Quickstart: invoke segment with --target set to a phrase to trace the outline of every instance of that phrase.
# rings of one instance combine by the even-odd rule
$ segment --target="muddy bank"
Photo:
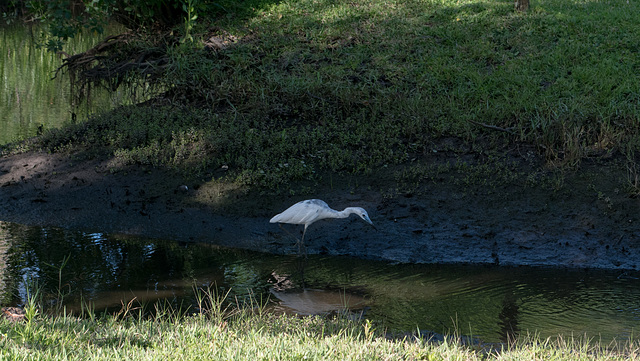
[[[376,177],[372,180],[336,179],[327,187],[310,196],[271,197],[226,190],[215,191],[215,185],[187,181],[169,172],[155,169],[130,169],[113,173],[105,160],[74,161],[63,154],[30,153],[0,157],[0,220],[31,225],[56,226],[87,231],[139,235],[147,237],[206,242],[273,253],[296,253],[295,240],[276,225],[268,223],[269,218],[299,200],[306,198],[320,198],[336,209],[356,204],[367,209],[378,231],[353,216],[346,220],[329,220],[316,223],[309,228],[306,241],[308,252],[415,263],[472,263],[625,269],[637,269],[640,265],[639,200],[624,189],[625,170],[615,164],[584,164],[580,172],[565,177],[557,188],[535,185],[472,186],[464,187],[452,183],[446,175],[435,179],[422,179],[415,185],[404,190],[399,187],[397,177]],[[302,227],[288,226],[290,232],[300,232]]]

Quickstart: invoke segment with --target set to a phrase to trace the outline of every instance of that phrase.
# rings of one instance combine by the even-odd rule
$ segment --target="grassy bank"
[[[168,166],[190,175],[210,179],[222,168],[227,179],[241,184],[274,189],[289,182],[304,180],[318,181],[327,172],[370,174],[385,166],[404,165],[412,168],[438,151],[461,159],[464,154],[477,154],[484,162],[530,152],[541,161],[534,164],[553,169],[577,169],[584,159],[607,159],[613,155],[637,177],[640,121],[640,59],[637,55],[640,35],[634,28],[640,4],[623,0],[602,1],[537,0],[526,14],[514,11],[512,1],[394,1],[384,0],[341,2],[322,0],[294,0],[262,5],[212,29],[199,21],[202,40],[214,35],[224,47],[205,50],[202,43],[180,45],[166,50],[171,62],[158,87],[172,90],[156,103],[122,109],[44,134],[27,147],[52,150],[83,150],[82,156],[111,156],[114,169],[129,164]]]
[[[217,50],[189,43],[165,50],[170,61],[157,89],[170,90],[151,103],[114,110],[2,149],[4,153],[35,149],[71,153],[74,160],[105,157],[114,173],[127,166],[164,167],[206,182],[221,179],[243,186],[289,192],[291,183],[328,183],[326,173],[373,175],[384,169],[402,168],[389,180],[421,183],[453,170],[464,177],[453,185],[538,182],[538,171],[577,169],[586,158],[629,168],[630,189],[640,190],[638,160],[640,121],[638,34],[636,27],[639,2],[536,0],[527,14],[514,12],[512,1],[445,0],[423,1],[356,0],[344,3],[330,0],[294,0],[268,4],[242,18],[210,28],[200,23],[202,41],[213,35],[227,43]],[[637,344],[610,352],[594,341],[523,339],[507,347],[492,350],[453,342],[429,343],[419,338],[389,339],[377,325],[343,319],[281,317],[239,312],[230,315],[208,314],[182,318],[170,313],[152,319],[108,316],[92,319],[38,316],[25,323],[0,322],[0,359],[385,359],[608,360],[637,358]],[[434,154],[446,154],[442,164],[431,163]],[[520,169],[516,160],[530,168]]]
[[[341,316],[330,318],[316,316],[303,318],[242,310],[230,312],[219,307],[213,311],[186,317],[183,313],[167,310],[160,311],[153,317],[135,316],[135,310],[128,309],[113,315],[85,318],[78,318],[62,314],[52,317],[31,313],[26,321],[16,322],[0,319],[0,360],[165,360],[169,359],[192,360],[390,360],[632,360],[639,358],[637,343],[630,342],[625,346],[600,345],[597,341],[575,339],[540,339],[536,337],[523,337],[507,345],[465,344],[457,336],[445,337],[443,341],[433,341],[419,335],[391,337],[368,321],[357,321]]]

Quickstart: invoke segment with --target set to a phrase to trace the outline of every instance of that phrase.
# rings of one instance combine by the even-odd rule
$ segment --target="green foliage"
[[[184,34],[180,42],[190,41],[188,42],[193,42],[193,38],[191,34],[193,28],[198,17],[196,10],[196,4],[199,2],[196,0],[185,0],[182,5],[182,9],[185,14],[184,21]]]
[[[25,314],[25,318],[30,326],[41,313],[41,306],[42,308],[41,299],[41,291],[36,281],[28,278],[25,286],[26,296],[26,303],[24,307]]]
[[[109,15],[101,5],[103,1],[88,2],[88,6],[85,6],[84,2],[79,0],[52,0],[48,1],[38,0],[29,0],[24,3],[27,11],[33,16],[43,21],[48,27],[47,33],[43,35],[44,45],[51,51],[59,51],[68,40],[84,29],[102,34]]]
[[[50,149],[99,144],[111,149],[115,164],[149,164],[191,169],[192,174],[207,175],[225,165],[230,171],[226,173],[241,183],[275,189],[292,180],[315,180],[324,172],[370,173],[382,167],[398,165],[432,153],[439,138],[452,137],[463,140],[454,152],[498,152],[521,143],[531,144],[552,167],[577,168],[585,157],[609,156],[618,152],[629,155],[630,182],[633,188],[640,122],[636,45],[640,40],[634,26],[639,4],[620,0],[607,3],[548,0],[536,2],[527,13],[514,12],[512,2],[452,1],[357,1],[347,5],[330,1],[300,0],[261,5],[246,22],[229,24],[213,33],[227,44],[217,49],[204,49],[195,39],[193,20],[205,27],[198,1],[186,3],[184,9],[196,9],[184,22],[184,43],[167,49],[169,63],[160,81],[170,102],[200,109],[144,107],[123,109],[44,136],[41,141]],[[479,174],[467,176],[469,182],[490,174],[492,169],[477,168]]]
[[[182,40],[194,41],[191,33],[200,12],[205,12],[214,5],[195,0],[166,1],[156,0],[29,0],[24,4],[30,14],[42,20],[49,27],[43,37],[45,46],[52,51],[60,51],[66,42],[84,29],[102,34],[106,25],[113,20],[131,29],[137,30],[153,28],[172,28],[182,23],[184,24],[184,34]]]

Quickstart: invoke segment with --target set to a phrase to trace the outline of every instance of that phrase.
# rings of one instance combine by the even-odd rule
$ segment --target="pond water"
[[[631,337],[640,320],[640,281],[638,272],[613,272],[543,268],[452,265],[406,265],[339,257],[310,256],[306,262],[294,256],[281,256],[222,248],[212,244],[190,243],[144,239],[98,233],[85,233],[54,228],[32,227],[0,221],[0,302],[3,306],[24,304],[26,289],[35,283],[41,288],[50,306],[61,300],[68,310],[77,312],[82,302],[93,305],[96,311],[114,312],[134,297],[136,304],[149,305],[159,301],[183,307],[196,305],[193,288],[211,286],[235,299],[266,302],[273,311],[306,314],[324,314],[333,312],[348,304],[351,310],[362,310],[365,317],[379,323],[390,330],[411,332],[416,330],[470,335],[486,342],[504,342],[509,335],[535,332],[542,336],[585,336],[608,342],[614,340],[625,342]]]
[[[56,69],[63,63],[61,57],[37,45],[42,28],[36,25],[30,26],[16,24],[0,26],[0,108],[0,145],[33,136],[41,129],[57,128],[72,120],[72,113],[76,114],[78,120],[85,119],[87,115],[100,110],[107,110],[118,104],[123,103],[123,93],[109,93],[96,88],[92,92],[91,103],[80,104],[73,107],[70,102],[70,85],[68,77],[60,75],[54,79]],[[81,33],[67,43],[64,50],[71,55],[87,50],[100,41],[101,37],[96,34]],[[122,29],[115,27],[109,27],[107,33],[115,33]]]

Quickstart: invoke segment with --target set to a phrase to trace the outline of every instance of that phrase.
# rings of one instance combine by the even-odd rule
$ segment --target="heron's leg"
[[[278,223],[279,227],[288,234],[295,239],[296,239],[297,242],[299,242],[299,238],[284,228],[282,223]]]
[[[303,254],[302,253],[301,249],[305,251],[305,257],[306,255],[306,249],[304,246],[304,235],[306,232],[306,225],[303,232],[302,239],[299,238],[284,228],[282,223],[278,223],[279,227],[284,231],[295,239],[296,239],[296,243],[298,246],[299,254]]]
[[[304,254],[305,258],[307,258],[307,254],[306,249],[304,242],[304,238],[306,233],[307,227],[307,225],[305,225],[303,232],[303,234],[299,244],[299,254]]]

